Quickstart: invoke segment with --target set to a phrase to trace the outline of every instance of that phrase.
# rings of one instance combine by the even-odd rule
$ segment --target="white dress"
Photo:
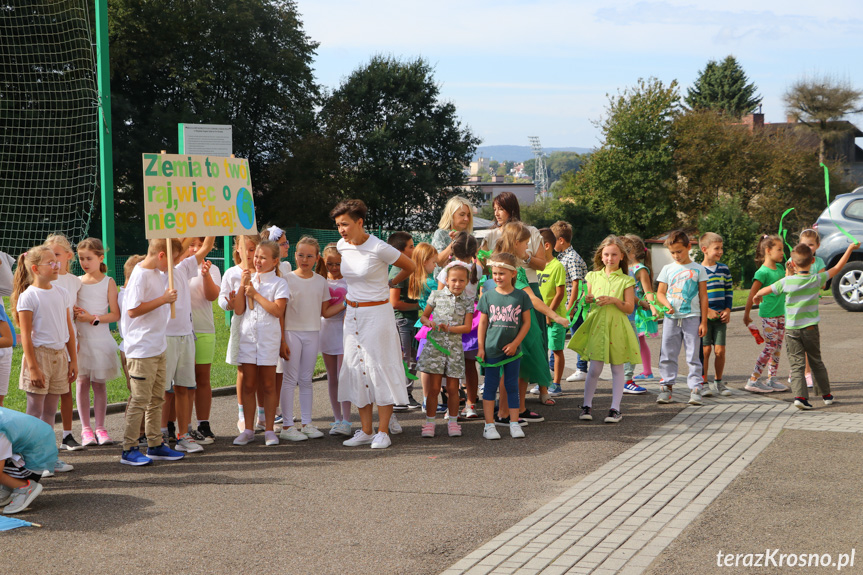
[[[280,346],[282,339],[281,318],[273,315],[266,311],[260,303],[256,302],[253,309],[248,308],[248,302],[244,312],[240,317],[239,342],[237,358],[240,364],[254,364],[260,366],[276,366],[279,359]],[[256,273],[250,281],[261,296],[270,301],[290,298],[290,293],[287,282],[276,274],[275,270],[264,273]]]
[[[343,311],[332,317],[322,319],[320,338],[320,353],[330,355],[340,355],[344,353],[343,336],[343,325],[345,316],[345,312]],[[343,278],[338,280],[327,280],[329,285],[330,293],[333,298],[340,296],[343,298],[347,290],[347,283]]]
[[[84,322],[75,322],[77,326],[78,340],[78,358],[79,376],[87,377],[94,381],[104,382],[118,377],[121,373],[121,367],[118,354],[119,348],[111,333],[107,322],[101,322],[97,327]],[[82,283],[77,294],[77,306],[82,308],[91,314],[101,316],[110,312],[108,294],[110,287],[110,278],[106,275],[101,281],[95,284],[88,284]]]
[[[232,291],[236,292],[241,284],[242,276],[242,268],[238,264],[226,270],[221,282],[218,303],[223,310],[227,311],[228,299]],[[229,339],[226,351],[226,363],[231,365],[238,366],[239,341],[239,332],[242,320],[233,314],[231,318]]]
[[[343,331],[344,355],[339,375],[338,400],[351,402],[360,408],[373,403],[379,405],[408,404],[408,396],[400,343],[396,327],[393,307],[389,304],[388,267],[397,261],[402,253],[371,234],[364,243],[358,246],[350,244],[343,239],[338,242],[338,249],[342,258],[341,271],[347,283],[347,299],[356,302],[387,302],[380,305],[359,308],[350,306],[346,308]]]

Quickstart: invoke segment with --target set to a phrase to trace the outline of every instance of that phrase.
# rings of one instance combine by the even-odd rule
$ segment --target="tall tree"
[[[234,154],[249,159],[254,189],[258,195],[272,191],[266,167],[314,127],[314,109],[320,97],[311,66],[317,44],[304,33],[294,0],[187,0],[183,2],[142,2],[135,0],[113,0],[109,4],[114,143],[118,247],[119,253],[132,253],[141,247],[143,209],[141,203],[141,152],[177,149],[177,123],[232,124]]]
[[[711,60],[699,74],[692,87],[688,89],[685,102],[691,109],[709,109],[723,112],[735,118],[739,118],[752,112],[760,103],[762,99],[760,95],[756,95],[757,89],[754,83],[751,83],[741,66],[733,56],[729,55],[721,63]]]
[[[605,219],[612,230],[618,233],[637,233],[650,236],[665,230],[674,220],[674,210],[670,199],[675,186],[673,151],[670,137],[672,122],[679,109],[679,94],[677,81],[673,81],[667,86],[656,78],[640,79],[636,86],[624,89],[615,96],[610,96],[605,117],[597,123],[604,137],[603,145],[588,157],[585,163],[575,176],[565,181],[563,193]]]
[[[480,142],[457,118],[454,104],[440,100],[439,88],[434,79],[432,67],[422,58],[406,61],[378,55],[352,73],[327,99],[320,113],[324,134],[335,143],[341,167],[337,175],[337,183],[342,195],[363,199],[369,208],[368,225],[395,229],[421,230],[434,228],[452,189],[464,184],[463,166],[469,162]]]
[[[840,122],[845,116],[863,111],[861,104],[863,97],[863,91],[853,88],[849,81],[825,75],[818,77],[800,79],[793,84],[783,96],[789,115],[816,133],[820,141],[819,157],[822,162],[825,160],[827,145],[840,137],[852,128],[848,123]]]

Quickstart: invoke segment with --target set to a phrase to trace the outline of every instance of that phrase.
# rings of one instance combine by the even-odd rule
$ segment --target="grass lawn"
[[[733,307],[745,306],[748,297],[749,291],[748,289],[734,289],[733,303]],[[821,295],[823,297],[832,297],[832,292],[828,289],[826,290],[822,290]]]
[[[229,335],[229,330],[225,323],[225,312],[214,303],[213,305],[216,330],[216,343],[215,360],[212,366],[211,377],[212,388],[217,388],[236,385],[236,367],[224,363]],[[4,406],[13,409],[24,412],[26,406],[26,393],[18,389],[18,384],[21,359],[23,354],[19,337],[18,344],[14,350],[8,395],[4,401]],[[124,378],[122,376],[109,382],[107,386],[109,403],[126,401],[129,395]],[[319,355],[315,371],[315,377],[325,372],[322,359]],[[4,297],[3,303],[9,311],[8,299]],[[119,334],[114,331],[114,336],[119,342]]]

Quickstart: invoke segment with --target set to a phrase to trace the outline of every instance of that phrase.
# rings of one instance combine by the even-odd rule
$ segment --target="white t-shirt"
[[[204,294],[204,280],[201,271],[201,266],[199,264],[196,275],[189,281],[189,288],[191,300],[191,309],[193,328],[195,333],[215,333],[215,329],[213,313],[212,302],[207,300]],[[220,271],[217,266],[211,265],[209,272],[210,277],[216,286],[220,286],[221,282],[221,276]]]
[[[530,257],[539,253],[544,253],[544,243],[542,237],[534,226],[526,226],[530,233],[530,237],[528,241],[527,252]],[[486,243],[489,251],[494,251],[494,247],[501,235],[501,229],[498,228],[491,231],[485,238]],[[518,265],[524,268],[529,283],[538,283],[538,278],[537,271],[529,267],[525,266],[519,260]]]
[[[396,263],[402,252],[370,234],[368,239],[362,244],[357,246],[349,243],[343,239],[338,240],[337,249],[342,257],[341,272],[348,285],[347,299],[356,302],[376,302],[389,300],[388,271],[388,266]]]
[[[45,347],[56,350],[62,350],[69,340],[69,332],[67,320],[70,306],[69,293],[62,286],[54,285],[49,289],[41,289],[31,284],[19,297],[16,306],[18,312],[31,311],[33,315],[31,337],[34,347]]]
[[[470,278],[470,273],[469,271],[468,281],[465,288],[464,293],[468,298],[470,300],[475,300],[479,285],[479,278],[481,278],[483,274],[482,267],[477,263],[475,265],[477,273],[477,283],[471,285]],[[442,269],[437,277],[437,281],[445,286],[446,286],[446,276],[445,269]]]
[[[150,312],[134,318],[129,316],[129,310],[135,309],[143,303],[154,300],[164,295],[167,288],[167,276],[156,269],[146,269],[137,264],[133,273],[126,286],[124,296],[124,311],[120,322],[124,336],[125,355],[130,359],[140,359],[158,356],[167,349],[166,328],[170,314],[170,306],[166,304],[158,307]]]
[[[290,298],[287,303],[285,314],[285,331],[321,331],[321,309],[322,303],[330,299],[329,285],[326,278],[316,273],[309,279],[303,279],[291,272],[285,276],[290,292]]]
[[[236,292],[242,281],[242,267],[236,264],[227,270],[222,278],[220,285],[220,291],[218,299],[218,304],[223,310],[227,310],[230,294],[232,291]]]
[[[279,268],[281,277],[285,278],[288,274],[292,272],[292,265],[287,261],[281,261],[279,264]]]
[[[79,290],[80,290],[82,283],[80,278],[70,273],[59,275],[57,280],[52,281],[52,285],[57,285],[64,288],[68,293],[70,298],[70,302],[69,306],[70,308],[76,305]]]
[[[191,291],[188,284],[198,273],[197,261],[195,257],[187,257],[174,267],[174,287],[177,292],[177,300],[175,304],[175,317],[169,319],[166,331],[166,336],[184,336],[193,334]],[[167,283],[167,274],[164,275]]]

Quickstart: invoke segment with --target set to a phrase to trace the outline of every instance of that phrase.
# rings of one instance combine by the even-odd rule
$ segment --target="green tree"
[[[692,87],[688,89],[685,101],[688,106],[693,109],[709,109],[723,112],[734,118],[739,118],[754,111],[762,100],[761,95],[756,95],[757,89],[754,83],[750,82],[743,69],[734,57],[729,55],[721,62],[709,61],[703,70],[701,70]]]
[[[535,173],[536,165],[536,160],[532,158],[525,161],[524,164],[524,171],[527,177],[532,181],[533,181]]]
[[[499,162],[495,160],[491,160],[489,163],[489,170],[495,174],[498,170],[500,166]]]
[[[562,220],[570,223],[573,228],[573,235],[572,244],[575,250],[589,262],[594,252],[603,239],[612,232],[603,218],[598,217],[587,208],[568,199],[551,198],[538,201],[529,206],[525,206],[521,212],[523,221],[538,228],[549,227],[557,221]],[[567,172],[564,178],[572,178],[575,172]]]
[[[167,3],[112,0],[109,5],[114,158],[117,214],[116,223],[118,253],[135,253],[143,244],[143,214],[141,184],[141,153],[177,149],[177,123],[232,124],[234,153],[249,160],[254,189],[259,198],[275,192],[268,180],[267,164],[286,152],[293,151],[296,143],[314,127],[314,109],[320,97],[311,66],[317,44],[305,34],[293,0],[191,0]]]
[[[516,163],[517,162],[511,161],[505,161],[503,164],[505,168],[507,174],[511,173],[510,172],[514,167]]]
[[[504,165],[498,165],[498,166],[495,171],[495,174],[499,176],[505,176],[506,174],[506,169]]]
[[[823,162],[826,156],[827,145],[852,129],[850,123],[840,121],[848,115],[863,111],[861,104],[863,97],[863,91],[853,88],[849,81],[824,75],[819,77],[801,79],[795,82],[783,96],[788,114],[814,132],[819,137],[819,159]]]
[[[581,166],[583,162],[582,156],[578,153],[565,151],[554,151],[548,157],[546,163],[549,173],[549,183],[550,185],[558,181],[564,173],[571,171],[577,171]]]
[[[581,169],[565,179],[562,194],[588,209],[592,213],[603,217],[615,233],[634,233],[649,237],[667,229],[676,220],[671,198],[676,185],[671,136],[672,121],[679,110],[679,95],[677,82],[673,81],[667,86],[655,78],[646,80],[640,79],[635,87],[628,88],[609,98],[605,117],[597,123],[603,134],[603,145],[588,157]]]
[[[736,199],[729,197],[725,197],[717,202],[706,214],[698,219],[697,226],[700,235],[708,231],[719,234],[723,239],[723,248],[724,254],[721,261],[729,266],[733,279],[737,283],[744,279],[743,271],[751,269],[753,260],[753,247],[758,236],[759,224],[749,216]],[[696,258],[699,262],[703,261],[703,254],[699,250]]]
[[[791,229],[810,226],[825,205],[824,195],[812,192],[823,189],[823,172],[819,166],[817,149],[806,135],[791,129],[750,129],[734,122],[726,115],[711,110],[692,110],[676,117],[672,130],[677,186],[671,200],[683,225],[695,226],[701,217],[726,198],[731,198],[756,221],[762,232],[776,232],[780,215],[788,207],[795,207],[787,223]],[[836,193],[846,190],[848,186],[837,178],[831,189]]]
[[[378,55],[352,73],[326,100],[320,114],[324,134],[334,142],[338,151],[340,168],[335,178],[341,195],[363,199],[369,207],[368,224],[393,229],[430,229],[435,227],[451,190],[464,183],[463,166],[469,162],[480,142],[457,118],[454,103],[441,101],[431,66],[422,58],[406,61]]]

